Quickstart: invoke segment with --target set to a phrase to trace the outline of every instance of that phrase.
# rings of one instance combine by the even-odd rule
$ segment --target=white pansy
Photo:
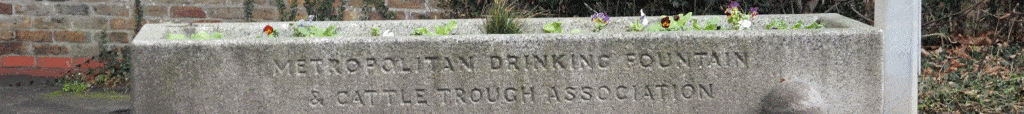
[[[649,23],[649,20],[646,19],[646,16],[644,12],[643,13],[643,9],[640,10],[640,16],[641,14],[640,19],[640,23],[645,26]]]
[[[387,36],[385,37],[390,36],[394,36],[394,33],[389,31],[390,30],[386,30],[382,32],[381,36]]]
[[[738,23],[740,24],[740,29],[746,29],[750,28],[750,27],[752,24],[753,23],[749,20],[742,20]]]

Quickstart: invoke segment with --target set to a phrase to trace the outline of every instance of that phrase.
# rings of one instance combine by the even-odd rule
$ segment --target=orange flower
[[[274,31],[273,27],[272,27],[268,25],[266,26],[265,27],[263,31],[268,35],[270,35],[275,32]]]

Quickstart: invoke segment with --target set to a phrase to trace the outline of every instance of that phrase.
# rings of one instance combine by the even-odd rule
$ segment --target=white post
[[[918,113],[917,109],[918,95],[917,85],[918,81],[917,77],[920,72],[921,30],[921,12],[922,4],[921,0],[874,0],[875,9],[874,26],[883,29],[884,47],[885,51],[883,68],[884,76],[882,80],[883,92],[882,106],[880,107],[885,114],[914,114]]]

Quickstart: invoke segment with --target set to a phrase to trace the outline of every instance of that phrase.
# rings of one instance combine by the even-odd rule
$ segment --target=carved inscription
[[[508,87],[464,87],[442,88],[388,89],[369,89],[328,91],[312,90],[309,105],[313,107],[335,106],[342,107],[405,106],[428,105],[460,105],[483,104],[550,104],[580,102],[626,102],[649,101],[680,101],[710,99],[715,99],[715,89],[713,84],[654,84],[650,85],[609,85],[587,86],[530,86]]]
[[[680,69],[703,68],[747,68],[749,59],[748,52],[720,51],[722,52],[709,51],[709,52],[637,52],[615,54],[559,54],[485,55],[435,56],[391,57],[354,57],[320,58],[276,59],[270,60],[274,76],[336,75],[377,74],[443,73],[448,72],[488,72],[531,71],[570,71],[593,70],[628,69],[640,68],[645,69]]]

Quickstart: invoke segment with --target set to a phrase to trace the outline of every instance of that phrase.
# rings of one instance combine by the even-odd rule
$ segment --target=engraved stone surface
[[[804,82],[794,81],[789,81],[773,89],[762,101],[762,112],[769,114],[819,114],[823,113],[821,108],[825,106],[824,102],[816,86]]]
[[[815,30],[741,30],[654,32],[625,32],[626,25],[637,17],[614,17],[609,27],[598,33],[555,34],[541,33],[543,23],[562,22],[563,28],[589,31],[593,25],[588,18],[541,18],[525,19],[524,34],[484,34],[482,19],[457,19],[459,26],[451,36],[404,36],[417,27],[431,27],[441,25],[449,20],[356,21],[316,22],[317,26],[340,25],[339,36],[318,38],[260,38],[263,26],[270,25],[281,30],[289,23],[227,23],[197,24],[196,31],[212,31],[224,33],[225,38],[212,40],[165,40],[167,33],[183,33],[184,24],[146,24],[132,41],[133,93],[133,113],[761,113],[765,98],[777,88],[796,82],[808,84],[794,86],[799,93],[804,86],[815,88],[822,105],[817,105],[822,113],[881,113],[881,30],[836,14],[797,14],[793,15],[760,15],[755,20],[755,29],[771,20],[783,19],[794,22],[799,20],[825,23],[827,28]],[[371,26],[396,32],[394,37],[368,37]],[[701,20],[713,17],[725,18],[717,16],[695,16]]]

